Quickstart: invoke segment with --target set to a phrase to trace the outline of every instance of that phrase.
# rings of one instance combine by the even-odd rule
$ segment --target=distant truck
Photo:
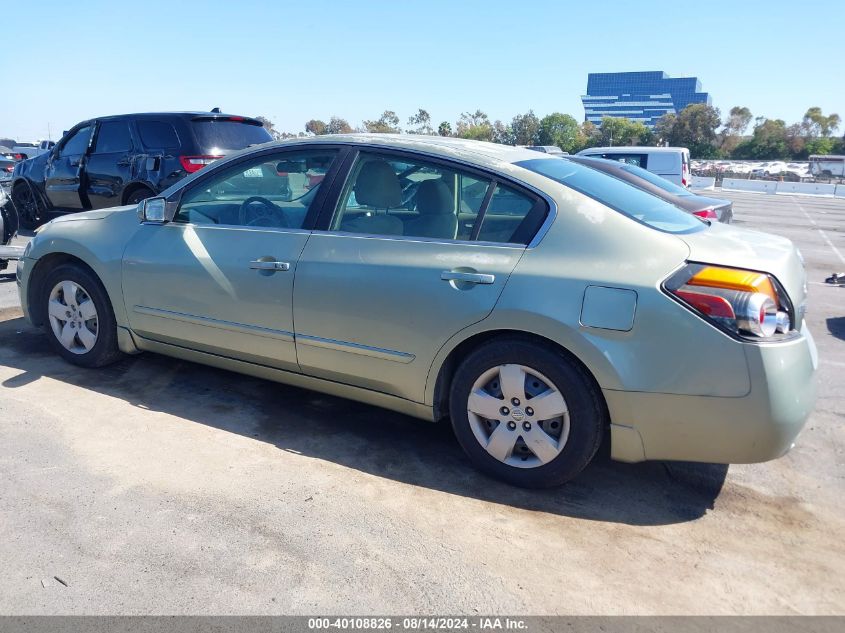
[[[845,156],[841,155],[809,155],[809,171],[812,176],[816,178],[832,178],[845,179]]]
[[[38,156],[51,150],[55,145],[55,141],[43,140],[38,143],[17,143],[12,149],[15,160],[24,160]]]

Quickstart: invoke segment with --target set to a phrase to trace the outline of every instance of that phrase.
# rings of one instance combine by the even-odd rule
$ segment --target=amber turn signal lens
[[[775,305],[778,305],[778,298],[774,287],[767,274],[756,272],[736,269],[706,266],[687,281],[685,285],[735,290],[752,293],[762,293],[771,298]]]

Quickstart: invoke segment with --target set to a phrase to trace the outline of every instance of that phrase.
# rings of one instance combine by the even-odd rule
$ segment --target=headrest
[[[276,171],[280,173],[299,173],[305,171],[303,162],[297,161],[280,161],[276,167]]]
[[[401,196],[402,192],[399,179],[388,163],[381,159],[367,161],[362,167],[355,182],[354,191],[356,200],[359,204],[379,209],[395,208],[401,206]]]
[[[418,187],[415,197],[417,211],[422,215],[437,215],[454,214],[454,206],[452,193],[446,184],[440,179],[430,179],[422,182]]]

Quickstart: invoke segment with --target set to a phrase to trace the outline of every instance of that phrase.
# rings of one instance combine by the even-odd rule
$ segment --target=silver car
[[[215,163],[138,206],[85,212],[58,218],[40,229],[17,266],[21,300],[27,319],[44,328],[57,353],[83,368],[106,365],[124,354],[155,352],[370,403],[431,421],[450,418],[460,444],[477,468],[517,485],[536,487],[559,485],[581,472],[605,440],[614,459],[631,462],[653,459],[759,463],[788,451],[814,405],[817,353],[804,321],[806,286],[801,256],[789,240],[698,219],[641,190],[591,168],[525,149],[439,137],[344,135],[291,140],[248,149]]]

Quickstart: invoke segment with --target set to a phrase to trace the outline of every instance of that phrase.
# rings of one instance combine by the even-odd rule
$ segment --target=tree
[[[262,126],[270,133],[271,137],[275,140],[279,140],[283,138],[289,138],[289,136],[285,136],[281,133],[276,130],[274,126],[274,123],[265,117],[261,116],[258,116],[254,118],[261,122]]]
[[[452,136],[452,129],[451,125],[448,121],[444,121],[439,124],[437,131],[438,135],[445,137]]]
[[[317,135],[323,135],[327,133],[327,124],[321,120],[313,119],[308,121],[305,125],[305,131],[310,134]]]
[[[653,128],[653,134],[656,142],[661,145],[665,144],[670,142],[677,117],[675,113],[666,113],[658,119]]]
[[[810,139],[806,144],[806,152],[808,156],[814,154],[831,154],[836,146],[837,140],[827,137]]]
[[[511,126],[506,125],[500,120],[496,120],[493,125],[492,141],[496,143],[510,145],[514,145],[514,135]]]
[[[329,122],[326,126],[325,131],[326,134],[345,134],[353,132],[353,130],[349,123],[344,119],[334,116],[332,116]]]
[[[773,120],[759,117],[753,131],[752,138],[741,143],[734,152],[734,158],[766,160],[777,159],[785,159],[789,157],[789,151],[787,137],[787,130],[785,122],[779,119]]]
[[[544,145],[554,145],[569,153],[574,153],[578,151],[579,139],[579,127],[577,121],[570,115],[555,112],[544,117],[540,120],[539,144]]]
[[[476,109],[475,113],[464,112],[457,123],[456,136],[462,138],[478,140],[491,141],[493,137],[493,128],[486,113]]]
[[[374,133],[399,133],[402,131],[399,127],[399,119],[394,111],[387,110],[386,109],[378,120],[368,121],[364,120],[364,126],[367,132]]]
[[[540,120],[533,112],[533,110],[529,110],[526,114],[514,116],[510,125],[513,135],[513,144],[518,145],[538,145],[540,132]]]
[[[598,145],[600,140],[600,133],[596,125],[589,121],[584,121],[579,128],[576,146],[576,151]]]
[[[629,145],[646,144],[652,141],[652,133],[643,123],[636,121],[632,121],[626,118],[620,118],[604,116],[602,120],[599,132],[599,142],[603,145]]]
[[[718,154],[716,146],[717,136],[716,130],[721,126],[721,117],[718,109],[704,103],[690,104],[676,115],[668,140],[671,146],[680,146],[689,148],[692,156],[698,158],[711,158]]]
[[[431,118],[428,112],[420,107],[417,114],[408,119],[408,126],[414,126],[416,127],[410,128],[406,131],[409,133],[428,135],[434,134],[434,130],[431,126]]]
[[[734,106],[729,112],[729,117],[724,121],[725,134],[733,136],[740,136],[744,133],[751,121],[752,117],[751,111],[746,107]]]
[[[811,107],[806,112],[803,119],[803,124],[808,131],[808,136],[819,136],[828,137],[837,130],[841,120],[838,114],[832,114],[828,116],[823,115],[821,108],[817,107]]]

